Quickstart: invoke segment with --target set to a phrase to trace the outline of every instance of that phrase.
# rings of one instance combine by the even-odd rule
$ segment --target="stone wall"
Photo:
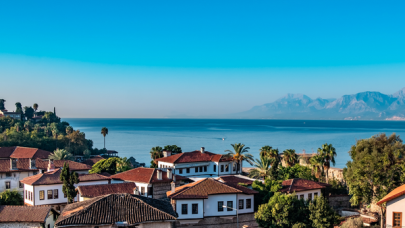
[[[205,227],[216,228],[241,228],[245,225],[248,225],[249,228],[257,228],[259,227],[254,218],[254,213],[250,213],[252,214],[245,214],[239,215],[239,227],[237,227],[237,220],[236,216],[227,219],[219,217],[207,217],[203,219],[202,219],[196,224],[182,224],[182,226],[178,220],[176,223],[176,227],[179,228],[201,228]]]
[[[343,208],[349,208],[351,207],[350,198],[352,198],[348,195],[340,195],[336,196],[329,196],[329,205],[336,210]]]
[[[153,198],[155,199],[159,199],[166,198],[166,192],[171,191],[171,183],[154,183],[153,186]],[[184,181],[176,181],[176,187],[179,187],[183,182]]]

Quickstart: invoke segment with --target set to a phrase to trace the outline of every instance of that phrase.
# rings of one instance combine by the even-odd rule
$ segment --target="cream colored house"
[[[376,204],[381,206],[382,204],[386,203],[386,216],[385,220],[387,228],[391,227],[394,228],[404,227],[405,225],[405,185],[402,185],[392,191],[383,198]]]

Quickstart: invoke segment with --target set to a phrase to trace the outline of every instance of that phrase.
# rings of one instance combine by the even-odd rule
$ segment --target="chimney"
[[[168,157],[171,156],[171,151],[163,151],[163,155],[164,157]]]
[[[139,195],[139,191],[137,187],[135,187],[134,190],[134,195]]]
[[[172,169],[167,169],[167,177],[168,179],[172,179]]]
[[[162,180],[162,171],[158,169],[157,172],[157,178],[158,180]]]
[[[176,189],[175,184],[175,183],[173,180],[171,183],[171,192],[172,194],[175,193],[175,187]]]
[[[201,153],[204,153],[205,152],[205,148],[203,147],[201,147]]]
[[[54,171],[55,169],[55,167],[52,160],[50,159],[49,158],[48,169],[47,167],[47,172]]]

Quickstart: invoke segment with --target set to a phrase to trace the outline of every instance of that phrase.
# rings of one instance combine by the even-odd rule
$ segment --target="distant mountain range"
[[[405,88],[391,95],[383,94],[379,92],[363,92],[351,95],[345,95],[337,99],[324,99],[320,98],[312,99],[305,95],[301,94],[288,94],[274,102],[256,106],[249,110],[244,112],[233,114],[232,118],[254,118],[283,119],[335,119],[358,120],[405,120]]]

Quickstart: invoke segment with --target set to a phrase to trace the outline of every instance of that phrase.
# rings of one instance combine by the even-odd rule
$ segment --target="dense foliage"
[[[92,169],[88,172],[91,173],[99,173],[106,172],[113,175],[117,173],[126,171],[131,169],[132,167],[130,162],[126,157],[122,158],[114,157],[98,161],[97,163],[93,165]]]
[[[347,162],[347,168],[344,169],[344,173],[345,179],[349,188],[349,194],[352,195],[351,201],[352,205],[359,205],[361,202],[366,204],[380,200],[391,191],[404,183],[403,174],[404,176],[404,160],[405,146],[399,136],[393,134],[388,137],[384,134],[379,134],[368,139],[358,140],[356,144],[351,149],[349,153],[352,159],[352,161]],[[383,215],[386,213],[383,205],[382,211]]]
[[[22,195],[16,190],[6,190],[0,193],[0,205],[23,205],[24,201]]]
[[[77,193],[75,189],[75,185],[73,184],[78,184],[79,182],[78,174],[74,171],[70,172],[69,165],[68,163],[65,163],[63,167],[62,171],[60,175],[60,179],[63,183],[62,191],[67,197],[68,203],[73,203],[75,196],[76,198]]]

